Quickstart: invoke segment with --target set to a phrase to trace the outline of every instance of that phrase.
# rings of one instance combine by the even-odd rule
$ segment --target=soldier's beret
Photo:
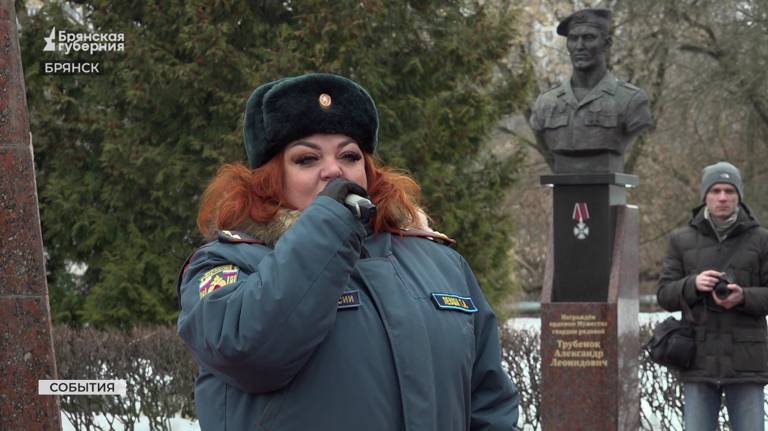
[[[562,20],[557,27],[557,34],[563,36],[567,36],[571,28],[580,25],[590,25],[598,28],[605,32],[609,30],[612,14],[609,9],[595,8],[597,9],[583,9],[575,12]]]
[[[373,153],[377,144],[378,124],[378,113],[373,99],[361,86],[349,79],[334,74],[313,73],[294,77],[284,78],[261,85],[253,91],[246,104],[244,123],[244,144],[250,167],[255,169],[267,162],[291,142],[316,133],[335,133],[347,135],[355,140],[363,151]]]

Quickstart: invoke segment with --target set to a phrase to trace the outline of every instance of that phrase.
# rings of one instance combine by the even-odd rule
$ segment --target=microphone
[[[352,211],[354,215],[364,223],[368,223],[372,217],[374,217],[377,211],[377,207],[368,199],[356,194],[350,193],[345,197],[345,203]]]

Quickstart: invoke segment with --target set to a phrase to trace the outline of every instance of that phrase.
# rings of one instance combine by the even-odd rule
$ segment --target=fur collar
[[[279,210],[273,219],[265,223],[258,223],[250,219],[242,226],[237,229],[245,232],[254,237],[263,241],[268,245],[273,246],[278,240],[298,219],[302,212],[295,210],[283,208]]]
[[[273,219],[266,223],[258,223],[250,219],[236,229],[244,232],[258,239],[264,241],[268,246],[273,246],[279,239],[298,219],[302,212],[296,210],[281,208],[277,213]],[[415,221],[410,220],[410,217],[403,215],[399,225],[404,229],[416,229],[443,235],[429,228],[429,220],[425,213],[420,209],[419,212],[419,219]]]

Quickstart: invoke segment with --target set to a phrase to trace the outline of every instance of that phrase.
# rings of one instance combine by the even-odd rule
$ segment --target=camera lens
[[[731,291],[727,288],[728,282],[725,278],[719,278],[714,288],[715,293],[718,298],[723,299],[727,298]]]

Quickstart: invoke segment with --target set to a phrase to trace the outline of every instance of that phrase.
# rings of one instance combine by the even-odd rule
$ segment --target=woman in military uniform
[[[177,330],[201,367],[194,395],[202,430],[373,430],[390,431],[515,430],[518,417],[518,392],[502,368],[497,323],[467,263],[448,243],[452,240],[422,227],[424,216],[416,205],[420,187],[411,179],[378,164],[372,156],[377,144],[378,115],[373,100],[360,85],[338,75],[312,74],[273,81],[256,88],[246,104],[244,136],[249,165],[225,164],[208,186],[201,203],[197,226],[210,242],[191,254],[178,281],[182,308]],[[376,214],[360,211],[366,197],[377,207]]]

